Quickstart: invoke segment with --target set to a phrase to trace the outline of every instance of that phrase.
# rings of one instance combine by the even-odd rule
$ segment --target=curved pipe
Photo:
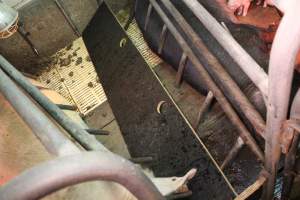
[[[274,186],[278,162],[281,154],[280,143],[281,128],[283,123],[287,118],[288,109],[290,97],[293,74],[296,57],[299,51],[300,45],[300,23],[298,23],[300,1],[296,0],[286,0],[285,11],[284,17],[283,17],[279,27],[272,47],[269,68],[269,82],[268,103],[267,107],[268,111],[267,116],[266,141],[265,152],[265,166],[270,175],[266,184],[264,194],[264,199],[273,199]]]
[[[137,199],[144,200],[163,200],[164,198],[150,180],[133,164],[123,158],[108,152],[99,151],[97,152],[85,152],[78,155],[75,155],[63,157],[44,163],[25,172],[0,188],[0,199],[7,200],[36,200],[68,186],[84,182],[97,180],[114,181],[126,187]]]

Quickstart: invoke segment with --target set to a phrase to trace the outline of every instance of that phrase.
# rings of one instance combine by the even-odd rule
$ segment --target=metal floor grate
[[[82,38],[79,38],[70,45],[62,49],[52,56],[52,62],[46,71],[41,74],[39,78],[42,83],[58,92],[67,99],[70,103],[75,104],[78,108],[79,112],[85,115],[101,104],[107,100],[105,93],[101,85],[93,64],[90,58]]]
[[[86,115],[98,106],[107,100],[106,96],[88,53],[82,38],[79,38],[70,45],[62,49],[52,56],[52,62],[48,68],[39,76],[39,80],[48,87],[56,91],[68,100],[71,104],[75,104],[81,114]],[[141,32],[135,20],[133,20],[128,29],[127,34],[151,68],[153,68],[163,61],[154,53],[151,50],[145,41]]]
[[[134,19],[128,28],[127,33],[129,37],[138,50],[141,54],[147,63],[152,69],[163,62],[160,58],[160,57],[155,54],[149,47],[143,37],[143,35],[138,26],[135,20]]]

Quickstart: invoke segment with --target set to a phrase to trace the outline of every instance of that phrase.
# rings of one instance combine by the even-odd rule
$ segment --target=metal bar
[[[93,135],[110,135],[110,132],[108,131],[103,130],[99,129],[85,129],[87,132]]]
[[[187,59],[187,55],[184,53],[183,53],[180,60],[178,70],[176,76],[176,81],[175,83],[177,87],[179,87],[182,80],[183,73],[186,65]]]
[[[144,29],[146,32],[150,19],[150,18],[152,11],[153,8],[151,4],[149,4],[146,17],[145,22]]]
[[[167,27],[164,23],[163,29],[162,27],[162,31],[160,35],[160,39],[158,51],[159,56],[162,52],[165,42],[167,34]]]
[[[10,103],[19,114],[26,123],[33,131],[34,133],[43,144],[49,152],[53,154],[58,156],[63,155],[67,155],[80,152],[80,151],[61,131],[32,101],[28,98],[6,74],[0,68],[0,91]]]
[[[280,140],[281,136],[281,129],[282,125],[287,118],[288,109],[293,75],[294,71],[295,60],[300,48],[300,23],[296,20],[299,15],[298,9],[300,6],[300,1],[296,0],[289,0],[289,6],[284,15],[279,26],[272,47],[269,68],[269,89],[267,109],[267,127],[266,132],[265,155],[265,168],[269,174],[264,190],[262,199],[267,200],[273,199],[274,193],[274,187],[277,174],[277,170],[278,164],[281,154]]]
[[[265,182],[266,181],[266,177],[264,175],[260,175],[258,179],[251,185],[238,196],[233,200],[246,200],[252,195],[259,189],[260,189]]]
[[[293,172],[295,168],[296,158],[298,147],[300,140],[299,132],[298,132],[291,127],[291,134],[295,134],[290,148],[288,152],[285,157],[284,173],[283,182],[282,197],[281,195],[282,200],[286,200],[290,199],[290,195],[293,183],[295,178]],[[293,101],[291,109],[291,112],[290,116],[291,120],[299,120],[300,112],[300,89],[299,89]]]
[[[18,29],[18,32],[21,36],[27,43],[30,47],[36,56],[40,56],[39,52],[38,51],[28,36],[30,34],[23,28],[23,24],[21,23],[19,24],[21,24]]]
[[[197,117],[196,121],[194,125],[194,129],[196,130],[197,129],[205,114],[207,112],[213,101],[214,97],[213,93],[210,90],[207,95],[203,104],[202,104]]]
[[[30,96],[46,110],[57,122],[59,124],[81,145],[88,150],[107,150],[96,138],[85,131],[79,125],[74,122],[58,107],[45,96],[35,87],[18,71],[0,54],[0,66],[17,84],[27,92]]]
[[[221,166],[221,169],[224,170],[233,160],[234,159],[235,159],[239,152],[245,144],[241,137],[238,137],[238,138],[232,149],[230,151],[224,160]]]
[[[58,160],[51,161],[45,164],[35,167],[19,176],[0,188],[0,199],[10,200],[19,199],[38,199],[43,197],[48,194],[67,186],[85,181],[94,180],[103,180],[114,181],[121,184],[132,192],[136,196],[144,199],[164,199],[150,180],[137,168],[131,163],[125,159],[115,155],[108,151],[97,151],[99,152],[85,153],[74,156],[62,157]],[[82,151],[65,136],[57,126],[40,110],[37,105],[33,103],[7,75],[0,68],[0,91],[29,126],[40,140],[49,152],[58,156],[63,156],[80,153]]]
[[[73,105],[60,104],[56,104],[60,109],[65,110],[76,111],[78,109],[77,106]]]
[[[257,87],[260,91],[265,99],[267,99],[268,89],[268,77],[266,73],[257,63],[238,43],[218,22],[197,0],[182,0],[186,5],[216,39],[221,45],[241,68],[253,82]]]
[[[54,0],[55,3],[63,15],[69,25],[76,35],[79,37],[81,36],[81,33],[80,32],[73,21],[70,17],[69,15],[62,4],[59,0]]]
[[[193,192],[192,194],[192,191],[187,191],[189,192],[174,194],[170,195],[166,197],[167,200],[171,200],[180,199],[187,198],[191,196],[192,196]]]
[[[127,160],[109,152],[98,151],[96,152],[86,152],[76,155],[60,157],[60,158],[44,163],[24,172],[0,188],[0,199],[7,200],[28,199],[39,199],[49,194],[71,185],[89,181],[101,180],[108,181],[112,181],[120,184],[129,190],[137,199],[150,200],[161,200],[165,199],[151,181],[143,174],[139,168]]]
[[[290,149],[285,158],[284,169],[284,173],[282,193],[281,199],[284,200],[289,200],[292,187],[294,180],[295,177],[293,173],[296,161],[296,156],[299,143],[299,134],[295,134],[291,145]],[[291,131],[293,131],[292,133],[293,135],[294,130]]]
[[[146,157],[141,157],[131,158],[130,161],[132,161],[134,163],[140,164],[149,163],[154,161],[154,158],[150,156]]]
[[[204,66],[206,69],[218,84],[218,85],[226,95],[236,109],[242,113],[250,123],[254,129],[260,136],[264,137],[265,126],[265,122],[260,114],[251,103],[236,83],[226,71],[217,59],[208,49],[204,43],[199,37],[198,35],[188,23],[181,14],[171,2],[170,0],[161,0],[164,5],[179,25],[183,31],[190,39],[197,50],[205,59]]]
[[[191,62],[196,68],[201,76],[201,78],[213,93],[223,110],[236,128],[245,142],[260,160],[264,160],[263,154],[261,150],[258,146],[256,142],[242,122],[234,110],[221,91],[213,81],[209,75],[191,49],[187,43],[175,27],[157,3],[156,0],[149,0],[163,21],[167,26],[169,30],[182,48],[184,52],[188,57]]]

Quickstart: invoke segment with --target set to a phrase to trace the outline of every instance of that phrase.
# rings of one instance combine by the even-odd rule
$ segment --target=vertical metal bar
[[[292,144],[289,151],[286,156],[285,159],[284,168],[284,170],[283,187],[281,200],[286,200],[290,199],[290,195],[292,187],[294,180],[294,175],[293,173],[295,165],[296,159],[296,155],[299,143],[299,133],[296,133],[294,136]],[[294,130],[291,131],[293,131],[292,135],[294,132]]]
[[[196,130],[197,129],[205,114],[207,112],[213,101],[214,97],[213,93],[210,90],[207,95],[203,104],[202,104],[197,117],[196,121],[194,125],[194,129]]]
[[[260,160],[264,160],[263,154],[261,150],[254,139],[240,119],[222,92],[214,82],[210,76],[204,68],[187,43],[167,16],[157,3],[156,0],[149,0],[165,24],[167,25],[168,29],[172,34],[186,54],[191,62],[195,67],[199,73],[201,77],[200,77],[205,83],[213,93],[223,110],[226,114],[229,119],[237,129],[240,135],[244,141],[250,148],[254,153]]]
[[[55,3],[63,15],[69,25],[76,35],[79,37],[81,36],[80,32],[77,27],[73,21],[70,17],[68,13],[67,12],[64,7],[59,0],[54,0]]]
[[[276,179],[278,165],[281,155],[280,139],[281,137],[281,129],[283,124],[287,118],[292,82],[294,71],[295,60],[300,48],[300,22],[295,20],[299,15],[300,0],[291,0],[289,5],[282,19],[278,29],[272,47],[269,68],[269,87],[267,111],[267,127],[266,132],[265,155],[265,168],[269,174],[264,190],[262,199],[267,200],[273,199],[274,193],[274,187]]]
[[[159,56],[161,54],[166,40],[167,32],[167,27],[164,23],[161,34],[160,35],[160,40],[159,45],[158,52]]]
[[[227,156],[224,160],[221,166],[221,169],[224,170],[232,161],[238,154],[239,152],[245,144],[241,137],[238,137],[238,138],[232,149],[230,151]]]
[[[20,24],[18,30],[18,32],[21,36],[27,43],[35,54],[36,56],[40,56],[38,51],[28,36],[29,34],[24,28],[22,23],[20,22],[19,22]]]
[[[290,195],[293,183],[295,178],[293,173],[294,171],[296,160],[296,156],[300,139],[299,133],[295,128],[291,127],[286,131],[288,131],[295,136],[294,137],[290,148],[286,156],[285,155],[284,174],[283,182],[282,197],[281,195],[282,200],[286,200],[290,199]],[[300,89],[299,89],[293,101],[290,114],[290,119],[295,121],[296,122],[300,123]]]
[[[152,8],[153,10],[152,4],[149,4],[147,12],[146,19],[145,20],[144,31],[146,31],[150,20],[151,12],[152,14]]]
[[[187,55],[184,53],[183,53],[180,60],[177,73],[176,76],[176,83],[175,83],[177,87],[179,87],[182,80],[182,76],[186,65],[187,59]]]
[[[264,175],[260,175],[258,179],[251,185],[238,196],[233,200],[246,200],[258,190],[260,189],[265,182],[266,181],[266,177]]]

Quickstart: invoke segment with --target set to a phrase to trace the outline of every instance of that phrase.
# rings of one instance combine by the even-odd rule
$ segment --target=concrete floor
[[[29,33],[29,38],[39,52],[40,56],[36,56],[30,47],[21,36],[18,32],[6,39],[2,39],[0,43],[0,52],[5,57],[16,67],[22,71],[25,71],[31,73],[37,73],[48,65],[49,61],[48,58],[60,49],[66,46],[76,39],[77,37],[56,5],[53,0],[30,0],[18,10],[19,12],[20,20],[24,25],[25,30]],[[62,4],[77,28],[81,34],[96,11],[98,7],[97,0],[61,0]],[[132,0],[107,0],[107,1],[115,12],[120,14],[118,15],[126,22],[129,7]]]
[[[7,101],[4,98],[0,93],[0,185],[2,185],[6,182],[13,178],[25,170],[30,168],[38,164],[54,158],[54,157],[49,154],[42,145],[25,123],[22,120]],[[49,200],[55,200],[59,198],[64,195],[62,193],[58,193],[46,199]]]

